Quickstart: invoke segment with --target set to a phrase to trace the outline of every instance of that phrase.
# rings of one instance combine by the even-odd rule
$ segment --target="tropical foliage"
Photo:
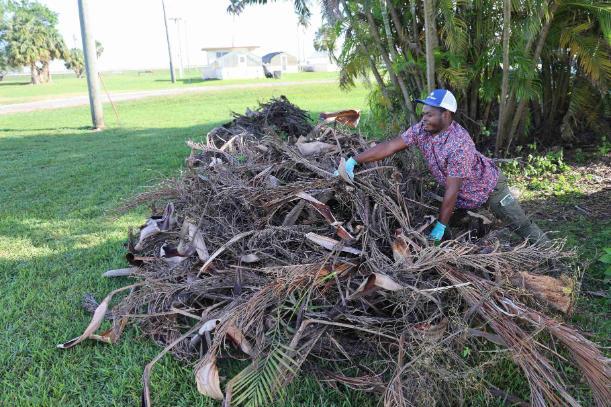
[[[49,65],[53,59],[67,59],[68,51],[61,35],[57,29],[57,15],[41,3],[24,0],[20,2],[10,2],[3,13],[5,22],[0,26],[0,47],[8,65],[17,67],[26,66],[31,69],[31,83],[36,84],[45,83],[51,80]]]
[[[78,78],[82,78],[85,68],[84,62],[84,58],[82,50],[78,48],[71,48],[65,60],[65,65],[66,69],[73,70]]]
[[[370,101],[377,124],[390,134],[417,120],[417,112],[413,100],[437,86],[451,89],[457,97],[459,105],[458,120],[469,129],[475,140],[500,154],[519,144],[526,144],[535,140],[546,143],[575,143],[585,136],[601,136],[609,132],[608,119],[611,105],[608,83],[610,73],[611,7],[607,2],[590,0],[319,0],[324,18],[316,43],[318,49],[327,50],[341,68],[340,80],[343,87],[351,87],[357,78],[374,78],[375,84]],[[305,20],[311,13],[312,1],[295,0],[295,11]],[[231,0],[230,11],[239,11],[247,4],[267,3],[267,0]]]

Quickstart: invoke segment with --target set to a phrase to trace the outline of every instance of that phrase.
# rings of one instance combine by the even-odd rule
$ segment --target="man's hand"
[[[431,232],[428,237],[430,240],[437,241],[441,241],[445,232],[446,226],[447,225],[445,225],[439,221],[437,221],[435,226]]]
[[[354,178],[354,170],[355,166],[359,163],[353,158],[351,157],[346,161],[345,168],[347,173],[351,180],[355,179]],[[339,170],[336,170],[333,175],[335,176],[339,176]]]

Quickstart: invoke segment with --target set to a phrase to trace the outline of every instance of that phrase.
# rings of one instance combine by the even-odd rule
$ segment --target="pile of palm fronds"
[[[576,387],[565,385],[564,365],[575,364],[591,388],[591,398],[600,406],[609,402],[609,360],[577,330],[552,317],[556,311],[568,312],[575,290],[570,277],[549,277],[550,266],[564,257],[561,241],[543,245],[509,244],[495,231],[479,238],[468,230],[454,231],[455,239],[434,246],[425,237],[436,209],[423,195],[426,179],[412,160],[402,154],[380,163],[361,167],[352,183],[340,165],[340,177],[331,175],[340,160],[369,146],[363,137],[321,125],[313,127],[304,113],[281,98],[209,134],[205,143],[189,142],[188,169],[180,179],[136,199],[164,201],[164,213],[156,213],[128,240],[127,269],[110,271],[107,275],[128,275],[134,282],[109,294],[95,309],[93,320],[81,336],[59,346],[67,349],[88,338],[114,343],[127,325],[135,323],[165,350],[143,370],[143,405],[150,405],[149,378],[152,365],[166,352],[196,363],[195,381],[200,393],[232,405],[269,405],[298,374],[311,371],[323,382],[376,393],[386,405],[454,405],[475,394],[516,399],[487,381],[487,372],[498,360],[510,356],[528,381],[532,405],[578,405]],[[249,360],[249,364],[239,373],[221,384],[219,369],[227,359]],[[110,310],[109,302],[119,291],[128,294]],[[107,331],[96,334],[106,316],[113,324]],[[294,143],[286,142],[282,136],[299,137]]]

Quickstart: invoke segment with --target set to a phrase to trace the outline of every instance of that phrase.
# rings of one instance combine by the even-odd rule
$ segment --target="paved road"
[[[128,101],[152,97],[170,96],[194,93],[201,93],[234,89],[244,89],[267,88],[290,86],[308,84],[327,84],[336,83],[336,80],[330,79],[325,80],[299,81],[287,81],[263,83],[236,84],[230,85],[217,85],[181,88],[140,91],[129,92],[111,93],[112,102]],[[41,110],[47,110],[86,105],[90,103],[87,95],[77,96],[23,103],[3,105],[0,106],[0,115]],[[109,102],[108,98],[104,93],[103,102]]]

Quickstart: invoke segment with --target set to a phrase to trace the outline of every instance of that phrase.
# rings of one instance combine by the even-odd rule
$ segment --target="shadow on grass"
[[[30,81],[24,82],[18,82],[14,81],[6,82],[2,81],[1,83],[0,81],[0,87],[12,86],[31,85],[31,83]]]
[[[26,128],[28,129],[20,128],[0,128],[0,132],[27,132],[31,131],[33,132],[42,131],[46,131],[69,130],[91,130],[93,134],[93,128],[90,126],[81,126],[77,127],[72,127],[38,128]]]
[[[202,140],[210,129],[223,123],[216,122],[188,127],[152,128],[123,128],[109,129],[102,132],[67,131],[49,135],[11,135],[2,138],[2,148],[0,152],[0,171],[3,175],[0,197],[0,218],[5,222],[35,219],[37,223],[78,220],[83,221],[95,219],[128,198],[168,177],[177,176],[190,150],[184,142],[189,139]]]
[[[222,82],[222,80],[213,78],[209,79],[203,79],[200,77],[195,77],[193,78],[176,79],[176,82],[180,82],[183,84],[201,83],[212,82]],[[171,83],[171,79],[156,79],[155,82]]]

